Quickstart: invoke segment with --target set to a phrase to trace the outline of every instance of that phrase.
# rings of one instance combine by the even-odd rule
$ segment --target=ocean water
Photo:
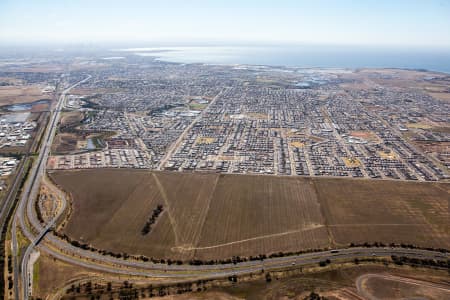
[[[450,73],[450,49],[400,48],[361,47],[311,46],[283,46],[261,47],[256,46],[252,47],[169,47],[147,48],[132,48],[120,50],[133,53],[137,55],[156,57],[160,60],[164,61],[184,63],[229,64],[239,64],[298,67],[310,68],[314,67],[325,68],[394,68],[423,69]]]

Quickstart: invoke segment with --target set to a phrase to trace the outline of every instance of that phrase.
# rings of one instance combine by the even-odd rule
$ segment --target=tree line
[[[152,225],[154,224],[159,216],[163,211],[163,206],[160,204],[158,204],[156,208],[153,210],[152,214],[148,220],[141,231],[142,236],[143,235],[147,235],[151,230]]]
[[[261,254],[253,256],[233,256],[229,258],[205,260],[195,259],[191,259],[186,261],[171,259],[148,257],[144,255],[131,255],[125,252],[118,253],[116,252],[96,248],[91,245],[72,239],[64,233],[56,232],[53,233],[58,237],[68,242],[75,247],[99,253],[103,255],[108,255],[117,258],[128,259],[132,259],[145,262],[151,262],[155,264],[180,265],[186,264],[198,266],[201,265],[211,265],[234,264],[251,261],[262,261],[267,259],[299,255],[309,253],[328,251],[332,249],[329,248],[322,248],[308,249],[297,251],[279,252],[268,254]],[[436,249],[427,247],[423,248],[407,244],[400,244],[390,243],[389,245],[379,242],[367,243],[358,244],[352,243],[347,247],[387,247],[387,246],[399,248],[418,249],[433,251],[438,251],[444,253],[449,253],[447,249],[440,248]],[[325,265],[329,263],[326,261]]]

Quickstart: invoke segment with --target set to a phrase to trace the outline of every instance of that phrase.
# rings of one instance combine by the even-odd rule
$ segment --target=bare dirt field
[[[313,292],[327,299],[334,300],[391,299],[425,299],[436,300],[449,298],[450,288],[446,282],[446,273],[442,271],[411,269],[401,269],[368,265],[364,266],[350,266],[332,270],[320,271],[316,273],[304,273],[292,274],[288,272],[272,273],[270,282],[260,279],[247,280],[243,279],[237,284],[209,288],[206,292],[192,293],[153,298],[162,300],[166,299],[175,300],[203,300],[210,299],[233,300],[271,300],[286,299],[305,300]],[[391,279],[383,282],[379,280],[383,278]],[[368,279],[363,282],[359,279]]]
[[[49,95],[42,93],[43,87],[38,85],[31,85],[27,86],[4,86],[0,87],[0,106],[12,104],[32,102],[44,98],[49,98]]]
[[[315,185],[320,203],[333,241],[337,246],[346,245],[352,242],[357,243],[371,242],[398,243],[405,243],[421,246],[450,248],[450,230],[448,226],[449,215],[448,204],[450,184],[417,183],[390,181],[361,180],[323,179],[314,179]]]
[[[60,121],[61,126],[75,126],[79,124],[83,119],[84,115],[82,112],[76,111],[73,111],[69,112],[64,112],[61,117],[61,123]]]
[[[450,93],[448,92],[429,92],[428,94],[433,97],[444,101],[450,102]]]
[[[170,253],[170,248],[175,246],[175,237],[168,213],[164,212],[160,215],[150,234],[142,235],[141,231],[153,210],[159,204],[164,204],[160,191],[151,173],[142,171],[138,172],[130,170],[100,170],[94,177],[86,176],[85,171],[61,173],[56,173],[52,175],[58,185],[63,186],[69,191],[73,199],[73,213],[64,231],[71,237],[80,241],[88,242],[100,249],[112,250],[118,253],[124,252],[132,254],[141,254],[159,257]]]
[[[178,251],[185,257],[193,257],[194,253],[191,249],[196,247],[201,237],[202,231],[209,211],[214,190],[219,179],[219,175],[215,174],[178,174],[178,176],[174,176],[170,173],[153,173],[153,177],[161,193],[163,201],[162,203],[165,208],[166,214],[169,217],[171,226],[173,230],[176,248],[172,249]]]
[[[41,253],[41,254],[34,266],[33,291],[36,296],[43,299],[50,294],[55,293],[65,285],[67,284],[67,281],[77,279],[86,278],[94,275],[95,273],[89,270],[67,264]]]
[[[313,186],[311,181],[300,178],[285,178],[270,176],[221,175],[210,204],[209,212],[202,231],[200,240],[196,250],[196,257],[205,258],[213,256],[229,257],[238,253],[242,255],[251,255],[281,251],[294,251],[298,249],[306,249],[326,247],[328,243],[327,233]]]
[[[212,259],[229,258],[234,255],[245,256],[330,247],[366,242],[405,243],[423,246],[450,248],[450,234],[448,226],[448,204],[449,184],[426,183],[422,184],[396,181],[381,181],[290,177],[163,172],[154,172],[137,170],[99,169],[93,170],[53,171],[50,175],[59,186],[71,195],[73,211],[63,231],[72,238],[90,244],[99,249],[151,257],[182,259]],[[142,234],[141,230],[159,204],[164,208],[148,234]]]
[[[82,120],[84,116],[81,112],[76,111],[74,112],[64,112],[62,115],[60,124],[61,132],[58,132],[52,145],[52,152],[57,153],[63,154],[70,153],[74,151],[78,150],[78,142],[85,142],[85,137],[76,130],[76,128]]]
[[[55,136],[55,140],[52,146],[52,152],[55,153],[69,153],[73,151],[77,150],[77,143],[79,139],[79,138],[76,134],[70,133],[60,133]]]
[[[148,287],[153,283],[137,279],[132,286],[139,294],[139,299],[182,300],[207,300],[211,299],[226,300],[271,300],[290,299],[294,300],[319,299],[318,295],[330,300],[407,299],[428,299],[433,300],[448,299],[450,288],[448,284],[448,273],[442,270],[437,270],[406,267],[402,268],[369,264],[355,266],[347,263],[338,268],[318,269],[293,269],[239,277],[237,283],[232,283],[226,279],[220,279],[199,284],[195,283],[190,285],[194,292],[181,294],[177,294],[177,289],[163,289],[170,294],[163,297],[157,297],[159,288],[154,288],[150,294]],[[112,282],[112,292],[105,291],[106,287],[105,281],[98,286],[94,280],[88,293],[86,285],[82,284],[77,293],[76,291],[77,283],[74,289],[63,295],[61,299],[123,299],[120,294],[122,284]],[[309,298],[312,292],[316,294],[316,298]],[[271,280],[267,281],[267,273]],[[51,299],[47,293],[47,298]]]
[[[359,294],[368,299],[437,299],[450,299],[450,287],[447,285],[405,277],[395,276],[387,274],[369,274],[371,273],[359,276],[356,282]]]

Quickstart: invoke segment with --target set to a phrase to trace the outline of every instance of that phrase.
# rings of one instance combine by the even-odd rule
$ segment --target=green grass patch
[[[39,285],[40,263],[40,258],[38,258],[34,264],[33,269],[33,287],[34,291]]]
[[[189,104],[189,109],[192,110],[202,110],[206,108],[208,104],[190,103],[192,104]]]

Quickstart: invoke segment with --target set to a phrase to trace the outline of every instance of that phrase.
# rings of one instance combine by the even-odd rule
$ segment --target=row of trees
[[[400,265],[404,265],[404,264],[416,266],[433,267],[442,268],[450,270],[450,260],[443,260],[425,259],[411,258],[404,256],[398,256],[392,255],[391,258],[395,264]]]
[[[156,221],[159,216],[163,211],[163,206],[160,204],[158,204],[156,208],[153,210],[152,214],[148,220],[145,224],[141,232],[142,235],[146,235],[151,231],[151,227]]]
[[[195,281],[183,282],[168,284],[149,285],[146,287],[136,287],[131,283],[125,281],[119,285],[117,283],[114,287],[110,281],[106,284],[93,284],[89,281],[85,283],[76,285],[74,284],[66,291],[66,295],[62,299],[75,299],[80,296],[84,298],[97,299],[105,299],[105,296],[109,296],[109,299],[133,299],[159,297],[171,295],[178,295],[186,293],[199,292],[205,291],[213,285],[208,284],[213,280],[199,280]],[[325,300],[328,299],[314,292],[309,292],[311,293],[302,300]],[[238,275],[233,275],[228,277],[228,281],[234,284],[238,282]],[[266,273],[265,279],[268,284],[272,281],[270,273]]]
[[[62,299],[74,299],[74,296],[81,296],[84,298],[88,297],[91,299],[103,299],[105,295],[109,295],[109,299],[135,299],[144,298],[161,297],[169,295],[181,294],[191,292],[196,292],[205,291],[207,288],[207,282],[210,280],[198,280],[194,282],[188,282],[160,285],[149,285],[146,287],[137,287],[125,280],[120,286],[116,285],[113,289],[112,283],[109,282],[105,285],[92,284],[90,281],[83,284],[73,285],[66,291],[66,296]]]
[[[236,264],[249,261],[262,261],[266,259],[290,256],[299,255],[308,253],[319,252],[330,250],[329,248],[323,248],[309,249],[292,252],[281,252],[273,253],[268,255],[264,254],[260,254],[255,256],[250,256],[246,257],[236,256],[226,259],[205,260],[193,259],[186,261],[169,259],[148,257],[144,255],[130,255],[124,252],[120,253],[99,249],[96,248],[88,244],[77,241],[72,239],[64,233],[55,232],[55,235],[65,240],[74,246],[86,250],[94,251],[104,255],[109,255],[113,257],[118,258],[139,260],[144,262],[148,262],[171,265],[173,264],[180,265],[186,264],[193,265],[209,265],[232,264]],[[376,242],[374,243],[369,243],[357,244],[353,243],[348,246],[353,247],[384,247],[388,246],[393,247],[397,247],[413,249],[421,249],[444,252],[445,253],[449,251],[445,249],[421,248],[407,244],[396,244],[392,243],[388,245],[382,243]],[[158,205],[155,211],[162,211],[162,206]]]
[[[207,283],[212,280],[199,280],[195,281],[171,284],[165,285],[150,285],[146,287],[135,287],[126,280],[120,285],[113,287],[111,281],[104,285],[99,285],[88,282],[83,284],[73,285],[66,291],[65,299],[75,298],[75,296],[87,296],[91,299],[99,299],[104,298],[101,296],[109,295],[109,299],[133,299],[157,297],[194,292],[206,291],[208,287]],[[429,266],[450,269],[450,260],[446,261],[437,261],[430,259],[422,259],[410,258],[402,256],[391,256],[392,260],[395,264],[400,265],[406,264],[416,266]],[[370,258],[355,259],[355,264],[362,262],[383,262],[388,265],[388,259]],[[312,291],[304,300],[325,300],[326,298]],[[239,277],[236,275],[228,276],[228,281],[234,284],[238,282]],[[265,275],[266,282],[269,283],[273,280],[269,271]],[[330,260],[320,261],[319,265],[323,267],[330,264]]]
[[[312,292],[306,297],[302,299],[305,300],[326,300],[329,299],[323,296],[320,296],[318,293]]]
[[[370,243],[367,242],[363,243],[352,243],[348,246],[351,247],[389,247],[412,249],[416,249],[432,251],[437,251],[443,253],[448,253],[449,251],[448,249],[442,248],[422,247],[417,246],[412,244],[401,243],[399,244],[395,243],[391,243],[387,244],[380,242],[376,242]]]
[[[319,266],[324,267],[332,263],[331,262],[329,259],[327,259],[319,262]]]

